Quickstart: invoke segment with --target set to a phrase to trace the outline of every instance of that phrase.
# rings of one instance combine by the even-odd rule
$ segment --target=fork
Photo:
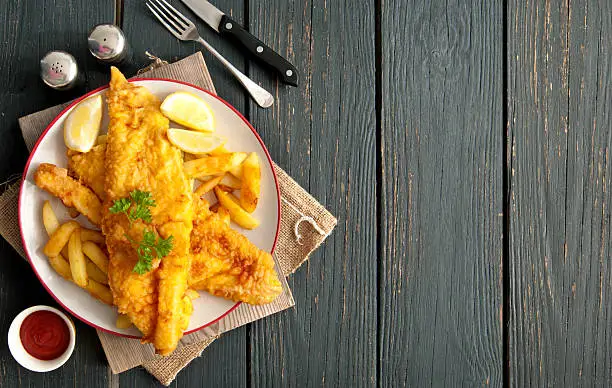
[[[247,90],[251,96],[259,106],[266,108],[270,107],[274,101],[273,96],[267,91],[258,85],[236,68],[199,35],[199,33],[193,22],[186,17],[164,0],[147,0],[146,5],[158,20],[178,39],[184,41],[195,41],[201,44],[227,68]]]

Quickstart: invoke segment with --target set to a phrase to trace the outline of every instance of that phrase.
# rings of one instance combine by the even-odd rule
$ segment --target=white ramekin
[[[60,367],[69,359],[73,352],[75,344],[76,332],[73,322],[62,312],[52,307],[42,305],[38,305],[26,309],[17,315],[12,322],[8,332],[8,343],[11,354],[18,363],[29,370],[37,372],[46,372],[51,371]],[[25,318],[36,311],[50,311],[60,316],[66,323],[68,327],[70,336],[68,347],[64,353],[56,359],[50,360],[40,360],[30,355],[23,347],[20,337],[20,328]]]

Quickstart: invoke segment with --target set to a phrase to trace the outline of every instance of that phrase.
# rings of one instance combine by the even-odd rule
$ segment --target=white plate
[[[43,252],[43,248],[48,238],[42,222],[42,204],[48,199],[61,222],[71,219],[67,211],[60,201],[37,187],[33,180],[33,174],[41,162],[51,163],[63,167],[67,166],[66,149],[63,139],[63,123],[66,116],[80,100],[94,95],[106,93],[107,87],[92,91],[73,103],[58,115],[54,121],[49,125],[35,146],[26,165],[19,198],[19,212],[20,228],[25,251],[34,270],[43,285],[58,303],[77,318],[94,327],[118,335],[133,337],[141,337],[140,332],[133,327],[127,330],[114,327],[117,314],[116,308],[102,303],[77,286],[58,275],[49,264]],[[262,165],[261,184],[261,197],[254,215],[262,224],[255,230],[244,230],[234,224],[231,226],[244,234],[258,247],[269,252],[274,250],[280,225],[280,196],[275,174],[269,154],[257,133],[244,117],[226,102],[211,94],[195,86],[171,80],[149,79],[132,81],[136,84],[144,86],[162,100],[169,94],[178,91],[188,91],[204,99],[212,108],[215,115],[216,133],[228,138],[227,149],[234,151],[257,152]],[[240,304],[200,291],[200,297],[194,301],[194,311],[186,333],[195,331],[214,323],[236,308]],[[101,133],[106,131],[108,116],[105,108]],[[83,216],[79,216],[78,221],[91,228],[91,225]],[[171,127],[182,127],[171,121]]]

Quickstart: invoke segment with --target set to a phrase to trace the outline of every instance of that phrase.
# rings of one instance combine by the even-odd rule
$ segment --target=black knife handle
[[[282,82],[294,86],[298,86],[298,73],[296,68],[289,62],[258,39],[247,31],[237,22],[224,14],[219,25],[219,31],[222,36],[229,36],[239,42],[256,58],[277,71]]]

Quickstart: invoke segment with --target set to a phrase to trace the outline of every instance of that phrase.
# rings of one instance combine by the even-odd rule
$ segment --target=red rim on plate
[[[19,224],[22,243],[27,259],[39,280],[43,286],[47,291],[62,308],[78,319],[90,326],[102,331],[118,336],[130,338],[141,338],[141,336],[137,336],[120,333],[99,326],[91,322],[77,314],[66,306],[50,289],[44,281],[34,265],[32,260],[22,232],[23,228],[21,216],[21,210],[23,191],[31,161],[40,143],[46,136],[51,127],[73,107],[80,102],[90,96],[101,91],[109,88],[108,85],[95,89],[75,100],[60,112],[45,129],[37,141],[29,155],[22,177],[22,182],[20,188],[18,208],[19,210]],[[275,238],[272,246],[271,253],[275,250],[278,239],[280,228],[281,213],[280,190],[276,173],[269,153],[263,141],[255,129],[247,119],[235,108],[227,102],[209,91],[195,85],[180,81],[162,78],[139,78],[128,80],[129,82],[152,81],[161,81],[184,85],[201,91],[220,101],[230,109],[247,125],[261,145],[268,160],[272,173],[276,187],[278,216]],[[222,319],[238,307],[243,302],[237,302],[232,307],[219,317],[197,328],[184,332],[185,335],[198,331],[215,323]]]

